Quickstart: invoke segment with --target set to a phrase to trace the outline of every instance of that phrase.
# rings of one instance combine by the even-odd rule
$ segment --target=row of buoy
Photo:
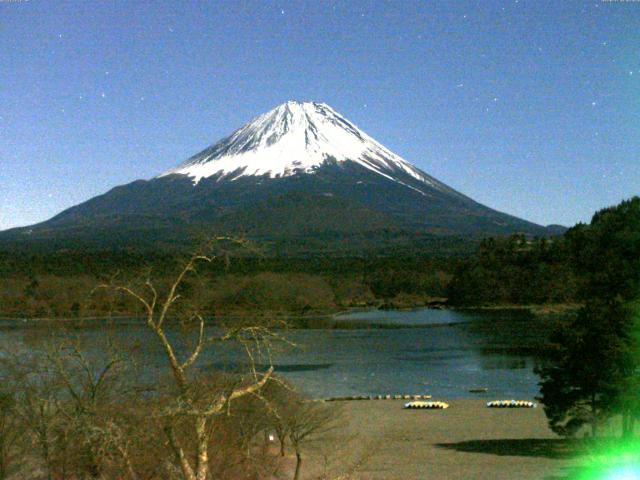
[[[323,399],[324,402],[343,401],[372,400],[413,400],[404,405],[404,408],[411,409],[445,409],[449,407],[448,403],[437,401],[423,401],[432,399],[432,395],[416,395],[400,394],[392,395],[383,395],[365,396],[367,395],[334,397]],[[487,408],[536,408],[536,404],[530,401],[510,399],[512,400],[495,400],[486,403]]]
[[[487,407],[492,408],[536,408],[536,404],[534,402],[522,400],[515,400],[497,400],[491,401],[487,403]]]
[[[405,404],[404,407],[406,409],[445,409],[449,408],[449,404],[439,401],[413,401]]]
[[[533,402],[521,400],[496,400],[487,403],[487,407],[492,408],[536,408],[536,404]],[[404,409],[444,409],[449,408],[449,404],[439,401],[413,401],[405,404]]]
[[[400,395],[398,394],[394,395],[386,394],[388,395],[360,396],[355,396],[333,397],[327,398],[324,400],[328,402],[335,401],[360,400],[427,400],[433,397],[430,395],[410,395],[406,394]]]

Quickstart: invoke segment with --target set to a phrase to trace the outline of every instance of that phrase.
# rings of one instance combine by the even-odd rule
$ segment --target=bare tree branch
[[[199,332],[197,341],[196,346],[191,354],[180,366],[182,370],[184,370],[193,364],[202,350],[204,343],[204,332],[205,322],[203,317],[199,314],[195,314],[195,316],[199,322]]]

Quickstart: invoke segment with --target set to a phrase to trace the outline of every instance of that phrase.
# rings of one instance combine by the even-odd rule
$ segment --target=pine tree
[[[541,378],[541,397],[550,426],[556,433],[566,436],[573,435],[585,425],[590,425],[592,436],[596,436],[600,424],[615,412],[614,406],[622,379],[620,372],[627,359],[624,340],[619,331],[621,319],[620,305],[616,306],[594,301],[585,306],[574,319],[558,328],[553,336],[553,351],[547,364],[537,370]]]
[[[607,208],[595,214],[590,225],[579,225],[567,232],[566,239],[569,244],[574,268],[580,280],[580,291],[585,305],[574,319],[558,328],[554,335],[550,361],[537,370],[540,376],[542,398],[551,428],[564,435],[574,434],[583,424],[590,424],[595,436],[600,421],[615,414],[622,415],[623,434],[630,435],[640,414],[640,334],[638,316],[640,308],[640,197],[635,197],[615,207]]]

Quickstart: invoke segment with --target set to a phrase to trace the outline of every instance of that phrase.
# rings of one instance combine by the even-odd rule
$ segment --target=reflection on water
[[[359,312],[352,312],[335,315],[335,318],[340,320],[365,321],[373,323],[378,323],[407,326],[408,325],[442,325],[455,323],[468,320],[477,317],[477,314],[466,313],[462,315],[459,311],[447,310],[421,309],[409,310],[391,311],[383,310],[371,310]]]
[[[523,312],[467,312],[422,309],[410,311],[371,311],[336,316],[336,320],[358,322],[358,326],[384,324],[398,328],[333,329],[302,329],[283,332],[296,347],[280,348],[273,352],[272,360],[278,372],[314,397],[408,393],[430,394],[437,398],[462,398],[479,396],[468,392],[471,388],[486,387],[489,393],[479,395],[494,398],[533,398],[538,394],[537,377],[533,372],[533,350],[546,336],[547,327]],[[152,335],[134,320],[119,323],[111,333],[128,344],[136,346],[150,375],[165,365],[163,354]],[[202,356],[199,366],[202,370],[219,369],[234,370],[240,368],[244,360],[242,349],[225,346]],[[0,335],[11,342],[27,343],[42,330],[30,324],[4,321],[0,330]],[[81,330],[83,337],[105,336],[104,329],[97,324]]]

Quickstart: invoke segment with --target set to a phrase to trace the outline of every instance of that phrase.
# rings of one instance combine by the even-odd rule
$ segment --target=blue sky
[[[210,2],[1,0],[0,13],[0,229],[38,222],[119,184],[153,176],[183,161],[255,116],[289,99],[324,101],[396,153],[437,178],[486,205],[541,224],[587,222],[594,211],[640,192],[640,2],[604,1],[394,1]]]

